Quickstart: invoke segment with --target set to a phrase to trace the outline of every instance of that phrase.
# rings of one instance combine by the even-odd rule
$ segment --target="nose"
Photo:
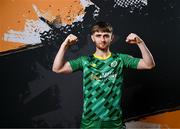
[[[105,39],[102,35],[101,37],[101,41],[105,41]]]

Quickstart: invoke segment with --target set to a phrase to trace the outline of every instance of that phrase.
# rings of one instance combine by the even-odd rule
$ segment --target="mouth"
[[[107,45],[107,43],[106,42],[103,42],[99,43],[99,45]]]
[[[105,47],[107,45],[104,43],[100,43],[99,46],[101,47]]]
[[[108,47],[109,46],[105,43],[100,43],[99,46],[99,48],[103,49],[107,49]]]

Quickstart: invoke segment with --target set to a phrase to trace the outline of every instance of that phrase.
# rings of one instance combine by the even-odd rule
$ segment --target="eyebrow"
[[[95,34],[95,36],[101,36],[101,35],[105,36],[109,36],[109,34]]]
[[[101,36],[103,34],[95,34],[95,36]]]

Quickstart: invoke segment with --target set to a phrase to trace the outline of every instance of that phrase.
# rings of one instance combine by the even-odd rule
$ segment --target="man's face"
[[[109,47],[112,41],[113,37],[112,33],[108,32],[95,32],[95,33],[91,35],[92,41],[95,43],[96,47],[97,48],[101,50],[107,50]]]

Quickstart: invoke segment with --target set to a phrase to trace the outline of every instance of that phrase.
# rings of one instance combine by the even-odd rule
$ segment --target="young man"
[[[141,38],[135,34],[132,33],[127,36],[126,42],[130,44],[137,44],[142,54],[142,58],[135,58],[131,56],[126,54],[116,53],[112,53],[109,48],[113,39],[113,30],[112,26],[108,23],[104,22],[98,22],[91,28],[91,37],[96,46],[96,52],[91,56],[82,56],[74,60],[66,61],[64,60],[64,56],[69,46],[77,42],[78,40],[76,36],[72,34],[69,35],[62,44],[55,58],[53,66],[53,71],[59,73],[70,73],[79,70],[83,70],[83,85],[84,101],[82,118],[81,123],[81,128],[102,128],[121,129],[125,129],[124,124],[122,118],[122,112],[121,108],[119,104],[121,100],[121,91],[123,80],[123,68],[144,69],[152,69],[155,65],[153,58],[150,52]]]

